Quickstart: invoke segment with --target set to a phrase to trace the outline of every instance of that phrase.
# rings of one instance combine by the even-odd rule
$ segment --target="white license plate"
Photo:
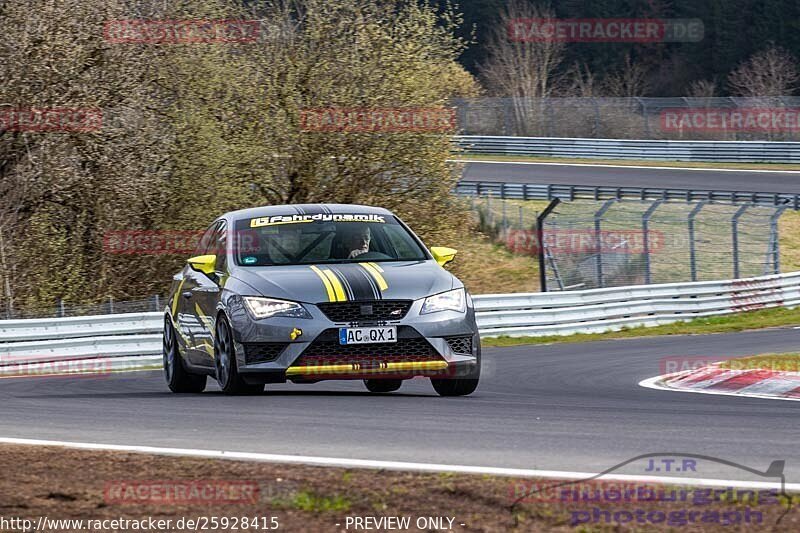
[[[352,328],[339,328],[339,341],[340,345],[353,344],[392,343],[397,342],[397,329],[394,325],[390,327],[374,327]]]

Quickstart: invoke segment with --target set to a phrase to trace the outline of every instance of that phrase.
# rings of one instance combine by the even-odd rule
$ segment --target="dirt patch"
[[[778,526],[774,523],[787,508],[780,504],[749,506],[739,503],[717,503],[699,507],[692,503],[668,502],[626,504],[567,504],[552,501],[552,491],[536,493],[532,490],[555,483],[476,475],[427,474],[286,465],[240,461],[185,458],[115,452],[98,452],[59,448],[4,445],[0,447],[0,519],[21,518],[37,521],[41,516],[49,519],[128,520],[173,520],[170,531],[264,531],[277,524],[279,531],[387,531],[401,523],[362,522],[360,529],[352,518],[408,517],[411,531],[418,531],[417,520],[431,518],[422,530],[433,531],[514,531],[558,531],[621,530],[677,529],[702,530],[799,530],[798,510],[793,507]],[[612,521],[615,513],[622,509],[668,513],[687,509],[718,514],[708,522],[675,526],[634,523],[619,525]],[[763,513],[759,522],[721,524],[721,512],[738,511],[741,518],[749,509]],[[109,523],[96,531],[130,531],[135,529]],[[582,523],[573,525],[578,507],[591,514],[577,516]],[[49,531],[78,531],[78,527],[49,528]],[[199,520],[199,525],[186,528],[186,519]],[[244,528],[243,516],[257,523]],[[606,522],[604,512],[609,510],[612,522]],[[0,530],[16,530],[6,524]],[[516,496],[524,500],[514,505]],[[176,527],[183,517],[184,527]]]

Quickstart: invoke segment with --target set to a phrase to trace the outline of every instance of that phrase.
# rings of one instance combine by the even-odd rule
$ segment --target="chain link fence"
[[[543,290],[581,290],[605,287],[743,278],[780,273],[780,253],[777,221],[786,208],[704,202],[615,200],[595,201],[557,201],[548,213],[548,202],[507,200],[486,197],[471,200],[483,231],[515,253],[529,256],[543,267]],[[541,235],[536,221],[541,220]]]
[[[800,97],[779,97],[739,98],[735,97],[717,98],[600,98],[588,97],[527,99],[523,98],[487,98],[457,99],[452,102],[457,111],[459,130],[462,135],[574,138],[694,140],[747,140],[800,141]]]

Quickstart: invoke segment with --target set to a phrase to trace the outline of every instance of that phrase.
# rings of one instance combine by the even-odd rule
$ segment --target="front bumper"
[[[243,307],[232,305],[228,311],[233,331],[239,371],[246,380],[255,382],[312,381],[327,379],[360,379],[368,377],[381,377],[408,378],[416,376],[455,376],[467,373],[479,363],[480,343],[473,309],[470,304],[465,313],[449,311],[420,315],[423,300],[415,300],[403,319],[379,321],[380,325],[398,326],[398,343],[358,345],[337,350],[336,331],[341,327],[377,325],[377,321],[341,322],[331,321],[316,305],[304,304],[311,315],[312,319],[273,318],[255,321]],[[469,348],[467,343],[453,342],[453,338],[470,339]]]

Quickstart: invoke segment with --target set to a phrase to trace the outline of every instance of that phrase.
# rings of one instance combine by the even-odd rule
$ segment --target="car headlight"
[[[431,296],[425,299],[420,314],[425,314],[449,310],[460,312],[465,312],[466,308],[465,303],[465,292],[463,288],[457,289]]]
[[[261,319],[275,317],[302,318],[312,318],[306,309],[300,304],[296,302],[260,297],[243,297],[244,303],[251,315],[256,319]]]

